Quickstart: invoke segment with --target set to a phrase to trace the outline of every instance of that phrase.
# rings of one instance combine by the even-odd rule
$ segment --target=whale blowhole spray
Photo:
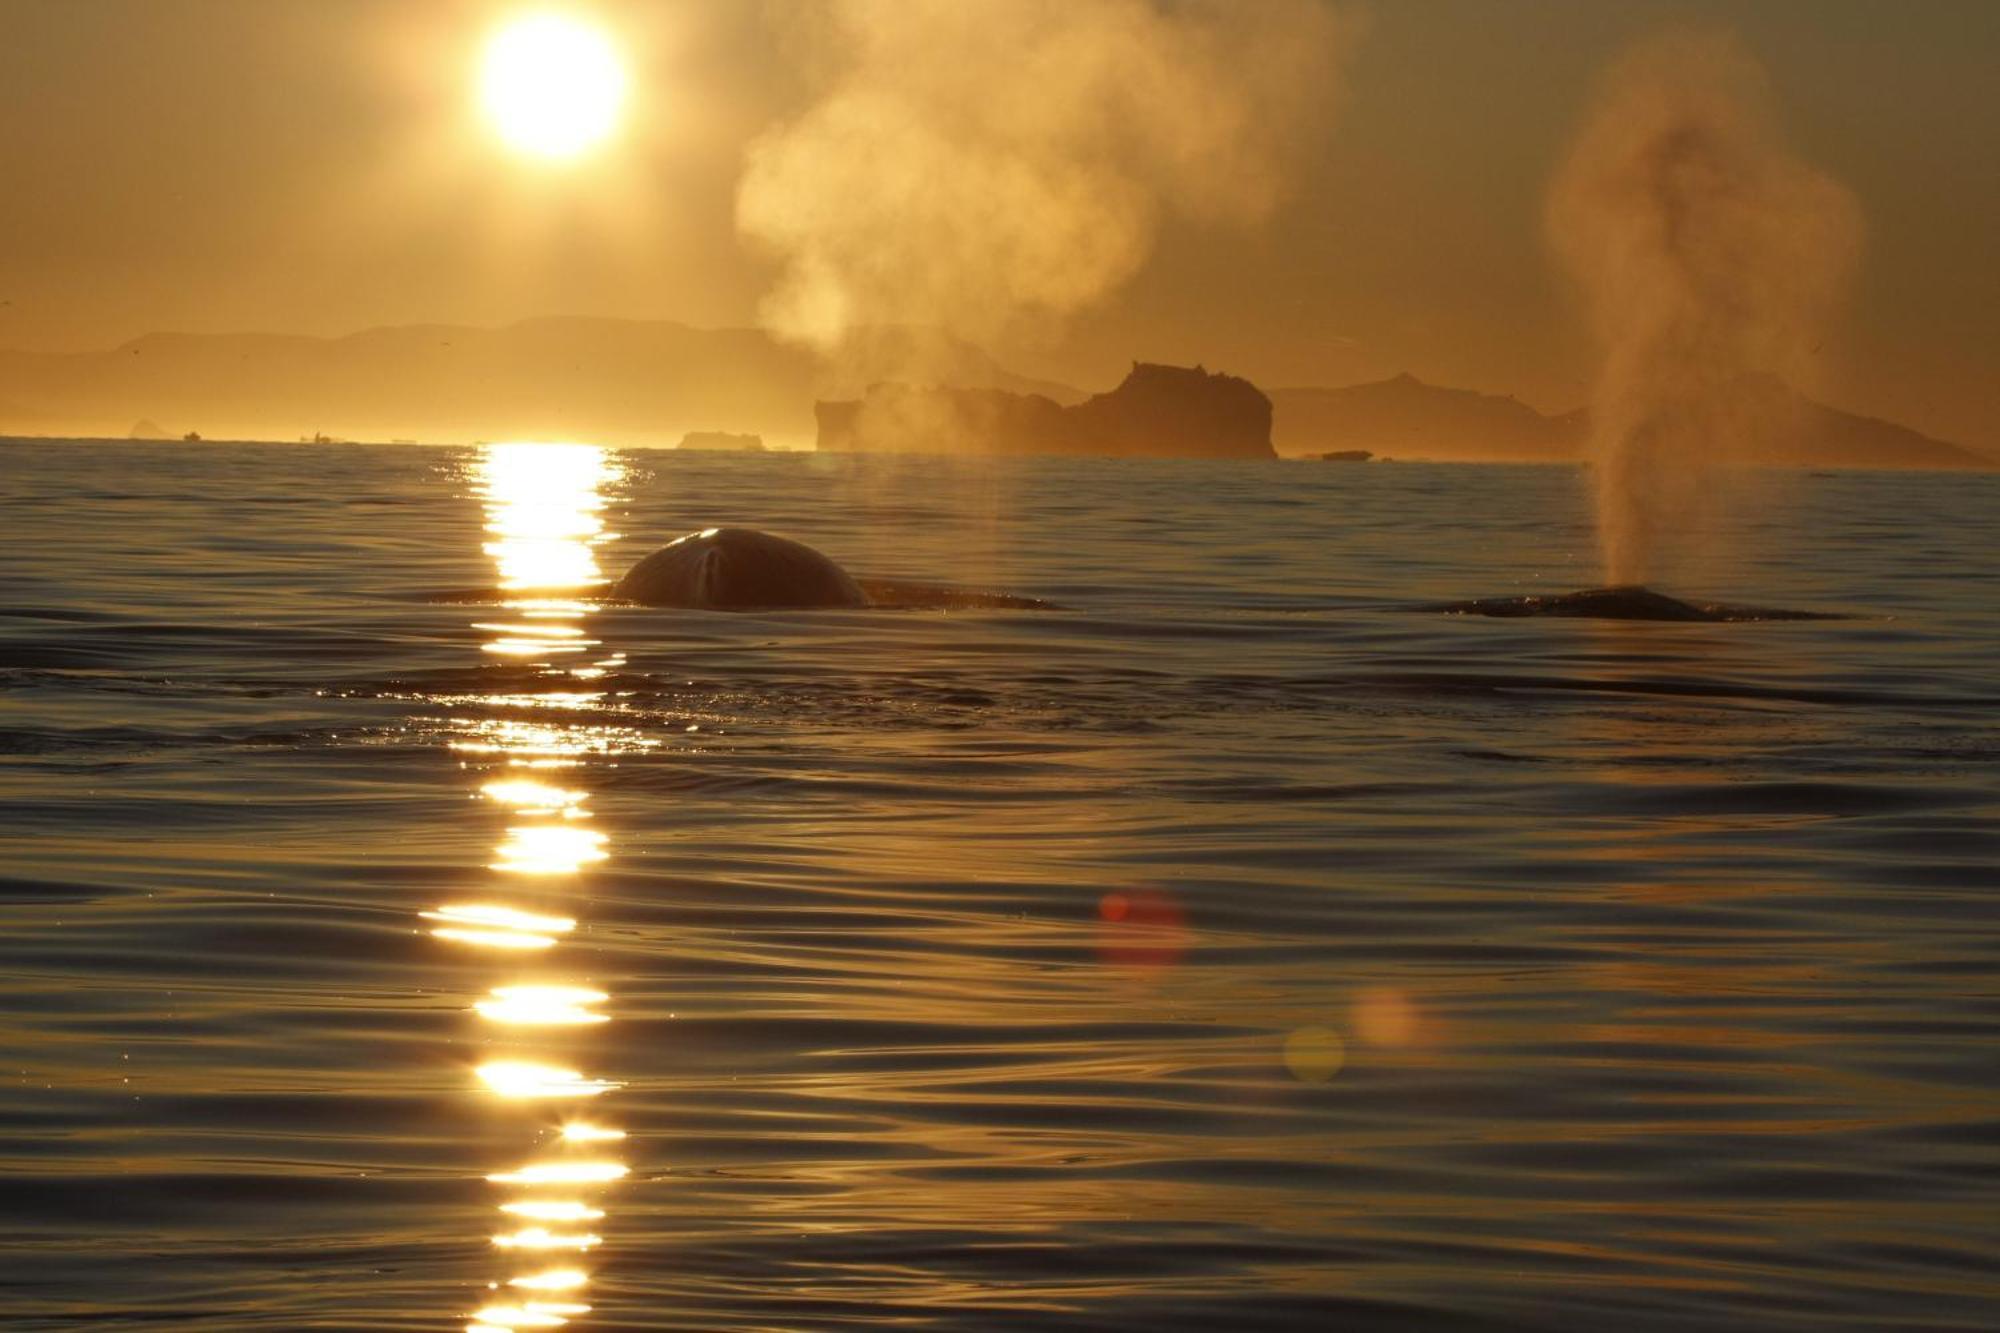
[[[1547,221],[1551,246],[1579,287],[1601,355],[1590,404],[1590,464],[1599,544],[1607,583],[1636,586],[1672,573],[1709,535],[1711,511],[1731,467],[1774,458],[1798,427],[1799,391],[1813,384],[1813,354],[1860,249],[1862,226],[1856,201],[1846,187],[1797,158],[1781,140],[1764,71],[1727,32],[1675,32],[1644,42],[1611,67],[1548,196]]]

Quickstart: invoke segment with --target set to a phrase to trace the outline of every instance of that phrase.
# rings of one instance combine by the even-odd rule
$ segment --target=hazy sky
[[[751,323],[781,275],[777,257],[739,235],[735,206],[748,146],[775,126],[795,122],[838,76],[842,58],[807,5],[749,0],[527,5],[468,0],[0,0],[0,347],[87,351],[157,329],[335,334],[396,322],[499,323],[548,312],[673,319],[706,325]],[[1285,192],[1259,224],[1168,215],[1142,268],[1067,321],[1011,332],[997,349],[1017,367],[1103,388],[1132,357],[1204,363],[1276,384],[1345,383],[1407,369],[1426,379],[1519,394],[1548,409],[1581,403],[1592,371],[1583,325],[1543,243],[1542,198],[1604,64],[1633,40],[1673,20],[1726,21],[1768,68],[1794,149],[1856,192],[1868,223],[1867,247],[1846,313],[1827,347],[1822,397],[1974,444],[2000,445],[2000,113],[2000,3],[1995,0],[1374,0],[1338,74],[1340,95],[1313,108],[1287,148]],[[510,13],[551,8],[591,13],[616,35],[634,69],[628,120],[611,146],[556,168],[511,154],[476,112],[476,60],[484,38]]]

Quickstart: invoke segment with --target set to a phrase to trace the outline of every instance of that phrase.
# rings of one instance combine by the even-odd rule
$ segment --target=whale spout
[[[750,528],[710,528],[680,537],[636,563],[611,590],[616,597],[649,606],[731,611],[865,607],[870,601],[858,583],[833,560],[803,543]]]

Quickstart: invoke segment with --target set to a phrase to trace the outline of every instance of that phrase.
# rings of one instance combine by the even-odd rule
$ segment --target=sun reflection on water
[[[576,923],[573,918],[549,916],[493,904],[471,904],[467,905],[449,905],[421,914],[424,918],[500,929],[533,932],[565,933],[573,929]]]
[[[476,1002],[473,1009],[491,1022],[526,1026],[595,1024],[608,1021],[608,1016],[591,1011],[587,1006],[604,1002],[608,997],[602,992],[579,987],[536,985],[494,987],[489,999]]]
[[[498,757],[514,767],[534,768],[575,767],[587,757],[636,752],[657,748],[659,742],[632,727],[617,725],[570,725],[505,718],[453,719],[453,725],[465,735],[448,743],[452,750],[470,756]],[[479,702],[490,704],[509,702],[505,696],[487,696]]]
[[[628,1173],[628,1168],[621,1163],[605,1161],[532,1163],[512,1171],[494,1173],[487,1176],[487,1180],[494,1183],[520,1185],[564,1184],[569,1185],[604,1183],[620,1179]]]
[[[524,815],[550,815],[580,809],[587,796],[583,791],[565,789],[530,779],[513,778],[486,783],[481,789],[483,795],[503,804],[515,807]]]
[[[614,538],[603,522],[607,492],[624,474],[606,450],[587,445],[513,443],[484,446],[472,469],[504,612],[473,623],[505,688],[438,701],[472,713],[448,719],[458,734],[448,745],[480,776],[479,794],[506,812],[508,821],[486,869],[494,876],[491,896],[447,903],[422,913],[434,938],[493,951],[496,968],[509,956],[521,960],[469,1008],[488,1029],[476,1070],[480,1095],[523,1106],[523,1141],[540,1142],[549,1124],[529,1108],[599,1099],[622,1085],[562,1061],[561,1035],[609,1023],[607,993],[550,970],[550,950],[579,927],[564,907],[580,899],[582,875],[610,857],[609,836],[589,825],[587,764],[599,756],[652,748],[650,738],[606,719],[604,694],[542,685],[600,678],[625,660],[615,652],[581,667],[570,663],[599,645],[587,626],[594,593],[605,581],[595,550]],[[524,1257],[595,1250],[604,1240],[591,1226],[606,1217],[596,1194],[629,1174],[624,1162],[574,1154],[579,1147],[624,1139],[622,1129],[571,1120],[539,1159],[486,1176],[507,1195],[495,1204],[503,1224],[490,1238],[497,1253]],[[574,1267],[511,1268],[499,1278],[524,1298],[494,1301],[466,1315],[468,1333],[563,1327],[592,1308],[573,1297],[589,1285],[589,1273]],[[493,716],[501,709],[540,709],[543,720]],[[530,774],[565,769],[561,785]],[[520,972],[532,953],[535,971]]]
[[[508,1286],[525,1290],[546,1291],[566,1291],[578,1288],[588,1283],[588,1274],[576,1269],[552,1269],[541,1273],[519,1276],[509,1279]]]
[[[560,1327],[568,1323],[567,1313],[587,1311],[589,1307],[570,1305],[559,1307],[546,1307],[532,1302],[522,1306],[490,1306],[476,1312],[474,1318],[477,1322],[468,1326],[473,1329],[488,1328],[510,1330]]]
[[[581,1122],[572,1122],[565,1125],[561,1132],[562,1140],[569,1142],[597,1142],[621,1140],[626,1137],[625,1131]]]
[[[601,1236],[589,1233],[559,1233],[540,1226],[524,1228],[515,1232],[495,1235],[492,1240],[495,1246],[502,1249],[558,1250],[589,1250],[601,1243]]]
[[[485,445],[476,470],[490,539],[483,549],[495,562],[503,589],[573,594],[604,582],[593,548],[607,537],[600,514],[607,503],[605,488],[623,472],[604,449],[583,444],[521,442]]]
[[[582,1097],[596,1096],[620,1086],[614,1081],[588,1078],[576,1071],[532,1061],[507,1060],[490,1062],[481,1066],[477,1072],[490,1089],[502,1097],[512,1099]]]
[[[556,1201],[526,1201],[501,1204],[501,1212],[538,1221],[591,1221],[604,1217],[604,1211],[574,1200]]]
[[[508,873],[545,875],[572,874],[587,864],[605,859],[608,854],[604,849],[606,836],[593,830],[556,825],[530,825],[510,828],[497,853],[499,858],[490,868]]]

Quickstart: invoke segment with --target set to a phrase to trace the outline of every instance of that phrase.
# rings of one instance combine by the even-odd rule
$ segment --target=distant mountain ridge
[[[1390,379],[1340,388],[1285,388],[1270,390],[1275,412],[1274,442],[1282,455],[1362,449],[1398,459],[1556,461],[1577,457],[1582,431],[1566,418],[1547,417],[1512,397],[1429,385],[1406,373]]]
[[[901,326],[869,330],[846,355],[830,362],[755,328],[708,329],[672,322],[549,316],[494,329],[428,324],[376,328],[337,338],[257,334],[149,334],[102,353],[0,352],[0,433],[124,438],[142,420],[173,439],[194,431],[209,439],[289,439],[317,436],[372,440],[581,439],[616,445],[672,445],[686,434],[714,431],[757,435],[776,447],[811,447],[816,437],[815,400],[860,396],[870,384],[890,381],[1033,396],[1067,409],[1092,396],[1069,385],[1012,374],[985,350],[935,330]],[[1365,385],[1271,389],[1272,441],[1281,456],[1368,449],[1378,456],[1449,461],[1576,461],[1583,455],[1589,424],[1583,411],[1548,416],[1512,397],[1440,387],[1403,375]],[[1888,422],[1800,400],[1801,448],[1767,460],[1806,466],[1973,469],[2000,467],[1999,460]]]
[[[1483,462],[1575,462],[1585,457],[1590,421],[1585,409],[1548,416],[1512,397],[1430,385],[1406,373],[1390,379],[1340,388],[1282,388],[1269,391],[1275,410],[1274,439],[1280,454],[1301,455],[1360,449],[1399,459]],[[1792,396],[1798,429],[1757,462],[1793,466],[1970,470],[2000,468],[2000,461],[1893,423],[1833,409],[1773,384],[1773,392]]]
[[[290,439],[322,433],[343,438],[457,440],[527,438],[584,439],[611,444],[671,445],[689,432],[728,430],[804,448],[812,443],[814,399],[896,375],[1074,399],[1084,396],[1064,386],[1013,375],[981,349],[933,330],[878,328],[833,363],[750,328],[703,329],[673,322],[551,317],[490,329],[443,325],[386,326],[336,338],[254,334],[150,334],[100,353],[58,354],[0,351],[0,432],[123,437],[134,420],[160,421],[172,436],[196,429],[209,439]]]

